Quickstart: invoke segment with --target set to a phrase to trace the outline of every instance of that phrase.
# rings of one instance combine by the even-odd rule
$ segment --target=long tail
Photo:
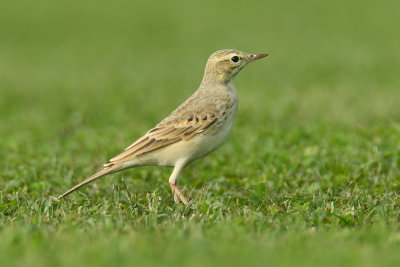
[[[61,195],[57,197],[58,200],[66,196],[83,186],[99,178],[112,173],[119,171],[123,169],[122,166],[118,165],[114,165],[105,168],[97,173],[86,179],[80,183],[76,185]]]

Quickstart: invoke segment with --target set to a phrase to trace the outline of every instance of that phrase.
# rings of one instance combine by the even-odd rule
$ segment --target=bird
[[[182,104],[122,152],[114,157],[104,164],[104,168],[56,198],[59,200],[85,185],[101,177],[133,167],[146,166],[174,167],[169,179],[169,184],[173,194],[175,203],[179,205],[180,201],[187,206],[189,202],[177,185],[182,172],[188,164],[209,154],[221,146],[227,139],[233,126],[238,109],[238,95],[233,82],[236,75],[249,63],[267,56],[269,54],[252,54],[232,49],[223,49],[215,52],[208,58],[202,80],[197,90]]]

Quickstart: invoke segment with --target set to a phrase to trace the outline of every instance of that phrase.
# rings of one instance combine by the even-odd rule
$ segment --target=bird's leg
[[[178,193],[177,194],[176,190],[174,190],[173,186],[171,186],[173,194],[174,194],[174,200],[176,204],[179,204],[179,200]]]
[[[178,162],[175,166],[175,167],[169,179],[169,183],[171,188],[174,195],[174,199],[175,203],[179,204],[179,198],[185,205],[188,205],[188,201],[187,200],[177,186],[177,182],[180,175],[182,171],[186,165],[186,163],[182,162]]]
[[[174,194],[174,201],[178,204],[179,204],[178,197],[179,197],[182,202],[186,205],[188,205],[188,203],[189,203],[185,197],[179,189],[176,184],[174,184],[170,182],[170,186],[172,190],[172,191]]]
[[[179,204],[179,201],[177,192],[176,192],[172,183],[170,183],[170,185],[172,192],[174,195],[174,200],[176,204]]]

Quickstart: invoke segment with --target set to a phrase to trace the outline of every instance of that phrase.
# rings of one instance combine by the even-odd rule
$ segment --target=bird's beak
[[[262,58],[268,56],[268,54],[251,54],[249,60],[251,62]]]

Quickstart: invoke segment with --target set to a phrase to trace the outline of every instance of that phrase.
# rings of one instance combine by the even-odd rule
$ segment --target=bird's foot
[[[188,205],[189,203],[185,197],[182,193],[178,188],[177,185],[170,182],[170,186],[174,195],[174,200],[176,204],[179,204],[179,200],[178,197],[179,197],[183,204]]]

